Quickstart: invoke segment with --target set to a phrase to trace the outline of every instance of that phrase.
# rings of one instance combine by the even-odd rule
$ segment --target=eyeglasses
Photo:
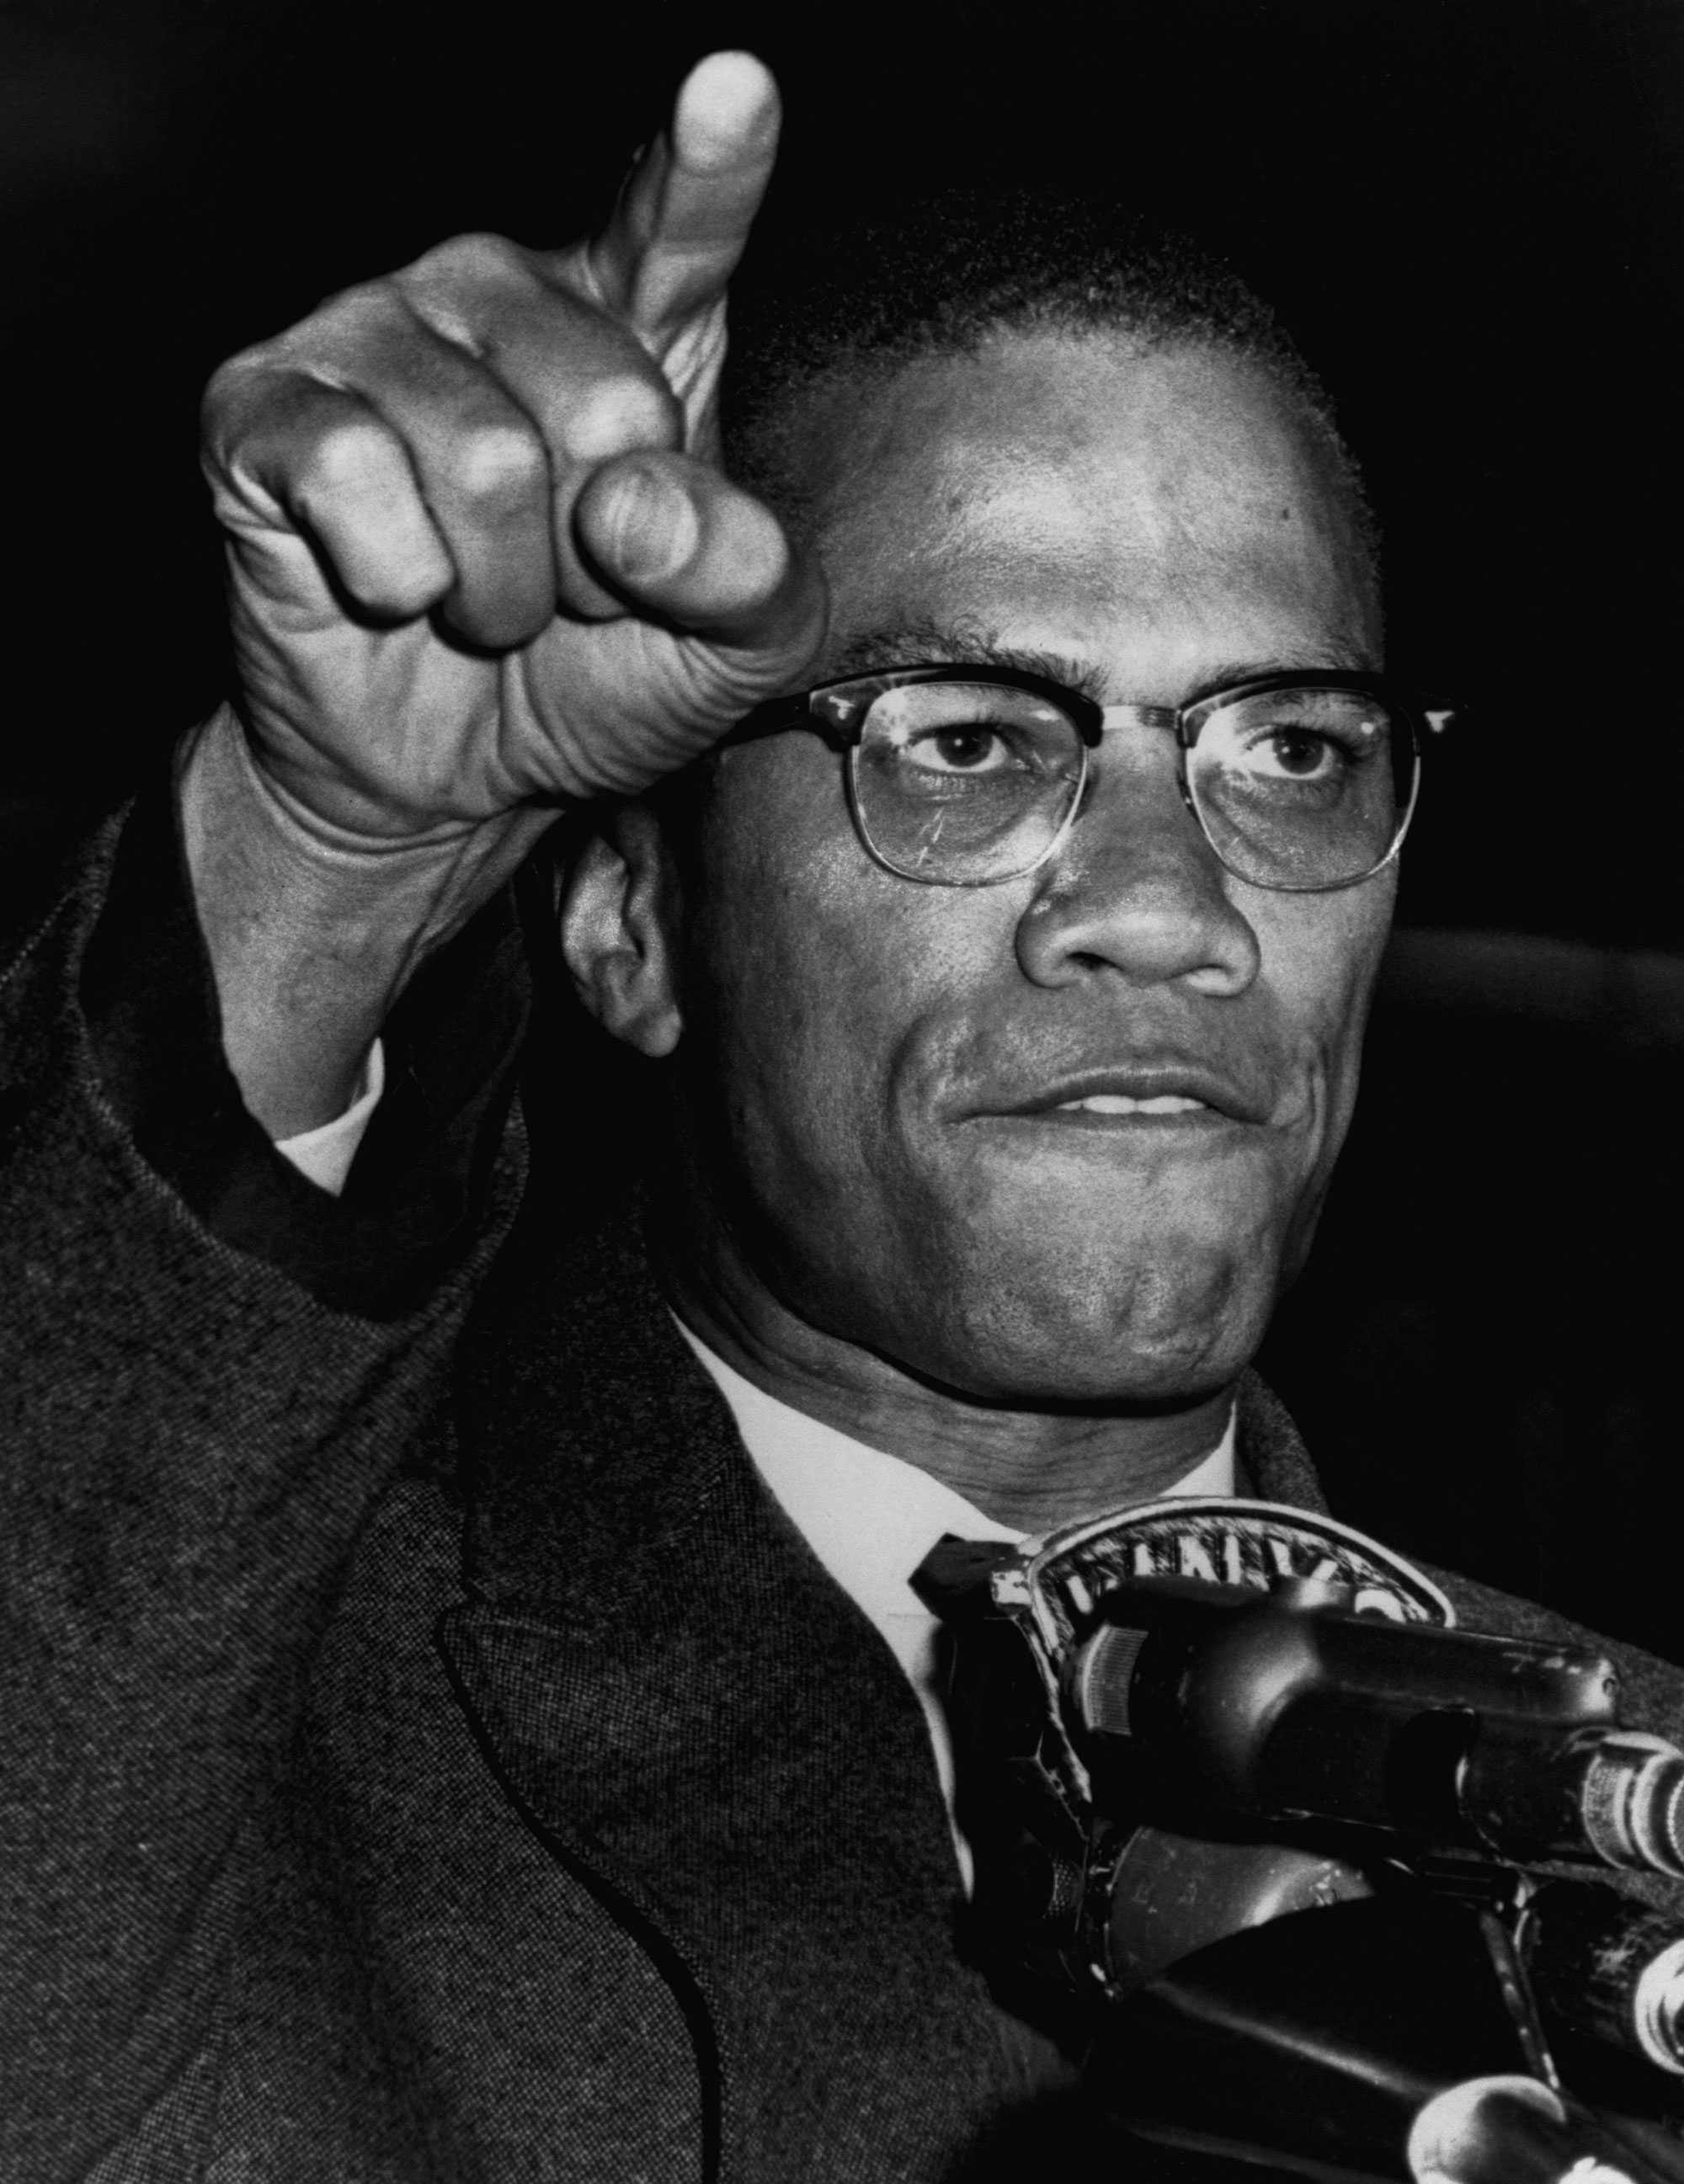
[[[1312,670],[1257,678],[1177,706],[1105,705],[1051,680],[1010,669],[957,665],[910,666],[833,682],[756,708],[726,739],[733,742],[805,726],[847,755],[849,806],[863,846],[886,869],[916,883],[962,887],[993,885],[1033,872],[1055,853],[1081,813],[1092,754],[1107,726],[1137,725],[1174,733],[1181,795],[1221,865],[1247,884],[1287,892],[1330,891],[1360,883],[1397,855],[1416,801],[1421,730],[1443,727],[1450,716],[1422,711],[1386,677]]]

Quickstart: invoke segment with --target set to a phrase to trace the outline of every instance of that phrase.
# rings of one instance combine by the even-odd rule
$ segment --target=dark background
[[[553,243],[599,210],[689,61],[714,44],[751,44],[779,70],[790,113],[778,216],[796,223],[827,200],[981,174],[1100,175],[1222,247],[1284,311],[1334,389],[1388,526],[1396,665],[1465,708],[1431,768],[1372,1045],[1365,1103],[1314,1266],[1285,1314],[1266,1363],[1306,1425],[1344,1512],[1406,1545],[1562,1604],[1607,1629],[1684,1654],[1684,1609],[1671,1568],[1684,975],[1677,536],[1684,11],[1676,0],[962,0],[889,6],[398,4],[389,0],[107,0],[103,5],[0,3],[0,379],[3,397],[5,897],[20,895],[62,811],[114,797],[221,688],[217,571],[192,457],[197,389],[221,355],[304,313],[322,293],[470,226]]]

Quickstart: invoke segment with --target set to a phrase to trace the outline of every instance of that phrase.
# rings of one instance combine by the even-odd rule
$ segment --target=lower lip
[[[1105,1112],[1085,1109],[1052,1108],[1028,1113],[986,1116],[977,1119],[1012,1130],[1045,1130],[1050,1128],[1105,1136],[1196,1133],[1232,1130],[1251,1127],[1213,1108],[1203,1106],[1171,1112]]]

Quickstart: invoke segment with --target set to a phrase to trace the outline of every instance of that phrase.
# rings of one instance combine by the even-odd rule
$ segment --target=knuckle
[[[384,437],[378,425],[353,419],[339,419],[324,426],[311,438],[298,461],[297,482],[299,493],[310,500],[341,497],[365,488],[384,468]]]
[[[228,365],[223,365],[212,376],[201,393],[198,415],[199,443],[207,454],[220,454],[225,450],[234,431],[235,413],[240,404],[240,396]]]
[[[652,370],[644,375],[620,369],[582,389],[568,415],[563,433],[568,454],[578,460],[600,459],[611,454],[646,447],[673,448],[681,443],[683,413],[675,393]]]
[[[525,270],[525,254],[510,240],[491,232],[473,231],[451,237],[428,250],[396,276],[400,284],[431,287],[468,282],[477,285],[489,278],[503,278]]]
[[[455,437],[451,448],[451,468],[457,489],[477,504],[493,508],[521,504],[548,483],[548,468],[542,448],[533,433],[513,423],[491,422],[468,426]]]
[[[652,375],[621,383],[617,395],[627,415],[646,426],[651,437],[659,437],[675,446],[683,434],[683,407],[671,386],[663,379]]]
[[[200,420],[203,437],[212,444],[223,439],[249,411],[254,401],[261,398],[262,385],[272,365],[272,352],[267,344],[244,351],[219,365],[208,380],[200,398]]]
[[[354,349],[393,322],[399,306],[394,284],[384,277],[349,286],[328,296],[306,317],[265,347],[274,358],[298,368],[307,368],[314,359],[331,357],[343,348]]]

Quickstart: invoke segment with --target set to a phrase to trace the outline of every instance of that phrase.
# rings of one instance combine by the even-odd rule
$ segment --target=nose
[[[1016,950],[1023,972],[1034,983],[1050,987],[1072,983],[1104,969],[1140,987],[1179,981],[1198,994],[1218,998],[1240,994],[1251,986],[1261,967],[1258,936],[1234,900],[1233,887],[1180,794],[1174,746],[1163,733],[1136,728],[1123,738],[1109,732],[1091,774],[1083,809],[1056,855],[1034,876],[1034,891],[1017,926]]]

